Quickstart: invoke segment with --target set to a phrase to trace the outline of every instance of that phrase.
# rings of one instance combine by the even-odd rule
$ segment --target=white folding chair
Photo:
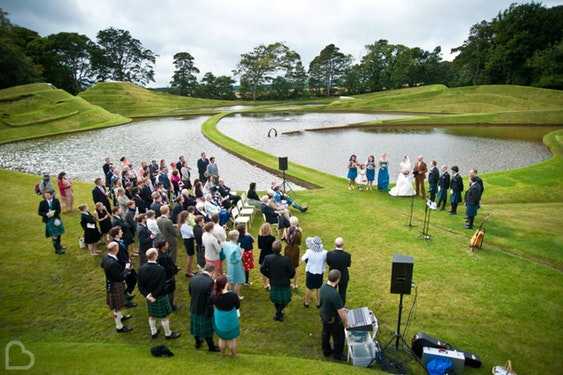
[[[250,221],[250,217],[248,216],[241,215],[237,207],[234,207],[231,212],[231,213],[233,217],[234,226],[236,227],[237,225],[242,223],[246,224],[249,229],[251,225]]]

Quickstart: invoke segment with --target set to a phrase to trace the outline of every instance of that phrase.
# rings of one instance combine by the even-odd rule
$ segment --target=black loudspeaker
[[[288,157],[279,157],[279,170],[284,171],[288,169]]]
[[[413,267],[414,261],[412,257],[394,254],[393,259],[391,281],[391,294],[411,294],[411,290]]]

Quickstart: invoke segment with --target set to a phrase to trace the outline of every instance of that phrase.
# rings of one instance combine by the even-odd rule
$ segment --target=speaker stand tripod
[[[421,232],[421,237],[425,240],[429,240],[433,238],[428,234],[429,230],[430,214],[431,210],[436,209],[436,203],[430,200],[427,200],[425,207],[425,216],[424,221],[423,228]]]
[[[414,201],[415,195],[413,195],[411,200],[411,204],[409,216],[409,220],[407,224],[405,225],[409,227],[409,229],[412,229],[413,225],[412,224],[413,211],[414,205]]]
[[[283,175],[283,181],[281,187],[282,190],[285,196],[286,192],[286,189],[294,193],[295,193],[293,189],[291,187],[289,183],[288,181],[287,183],[286,177],[285,170],[282,171]]]
[[[400,296],[398,312],[398,318],[397,329],[393,336],[382,349],[383,367],[387,366],[392,367],[390,370],[399,371],[391,373],[407,373],[405,368],[407,363],[414,359],[425,371],[427,373],[426,369],[422,363],[420,358],[418,358],[400,332],[403,303],[403,295],[401,292]],[[394,341],[396,345],[392,345]],[[385,368],[383,368],[384,372]]]

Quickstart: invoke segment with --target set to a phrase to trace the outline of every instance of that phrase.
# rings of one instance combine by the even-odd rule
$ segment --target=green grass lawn
[[[431,212],[430,241],[420,237],[424,216],[424,200],[415,199],[412,227],[407,226],[412,199],[394,197],[375,191],[348,191],[345,180],[290,163],[288,174],[319,188],[296,192],[294,199],[311,207],[306,214],[297,213],[305,236],[321,236],[326,248],[331,248],[335,238],[342,235],[347,250],[352,253],[351,279],[348,294],[348,307],[368,306],[379,319],[379,339],[383,344],[390,340],[396,328],[399,296],[390,293],[390,278],[393,254],[413,256],[416,291],[404,297],[403,320],[405,324],[416,295],[416,309],[405,338],[409,341],[414,334],[421,331],[442,339],[459,348],[478,353],[483,361],[483,369],[464,368],[467,374],[489,374],[491,367],[511,359],[516,373],[560,373],[559,350],[562,346],[563,280],[563,220],[560,214],[563,206],[562,129],[543,138],[553,151],[553,158],[537,165],[516,170],[483,175],[486,191],[476,224],[488,213],[494,214],[487,224],[483,250],[471,251],[468,245],[473,231],[463,229],[463,215],[451,216],[443,212]],[[105,303],[104,280],[99,257],[93,258],[77,246],[81,231],[78,211],[63,214],[66,231],[62,241],[68,247],[67,254],[60,256],[54,254],[37,211],[39,199],[32,191],[38,177],[0,169],[2,264],[0,298],[1,344],[18,340],[34,355],[35,363],[28,373],[49,374],[114,373],[116,362],[126,373],[237,373],[262,374],[270,368],[281,374],[373,373],[374,369],[362,369],[324,359],[320,349],[320,322],[316,308],[303,309],[305,267],[299,266],[299,288],[286,311],[286,320],[282,323],[272,321],[273,307],[262,287],[258,268],[251,271],[252,287],[243,287],[241,335],[238,341],[239,359],[224,358],[194,348],[189,331],[189,312],[188,281],[181,272],[177,279],[176,299],[181,309],[171,315],[171,328],[183,332],[181,339],[170,341],[150,339],[145,302],[137,295],[138,308],[126,310],[134,315],[130,323],[134,330],[126,334],[116,334],[110,310]],[[218,133],[214,125],[219,115],[207,121],[201,128],[211,140],[275,170],[278,158],[248,148]],[[76,204],[91,203],[92,184],[75,182]],[[155,359],[150,354],[150,347],[164,343],[177,355],[169,359]],[[10,365],[26,365],[30,357],[15,345],[10,352]],[[258,214],[250,232],[255,236],[262,219]],[[177,261],[184,268],[185,254],[182,248]],[[423,374],[422,369],[413,364],[414,373]]]

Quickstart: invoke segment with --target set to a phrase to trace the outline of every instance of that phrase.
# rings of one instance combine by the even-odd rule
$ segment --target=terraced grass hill
[[[407,112],[425,113],[428,115],[415,119],[399,120],[394,122],[423,123],[501,123],[524,124],[563,124],[563,91],[542,89],[531,87],[504,85],[490,85],[453,88],[448,88],[443,85],[431,85],[421,87],[387,91],[342,98],[330,104],[327,109],[340,111],[353,110]]]
[[[2,143],[36,137],[104,127],[126,123],[131,121],[131,119],[109,112],[101,107],[94,105],[79,97],[74,96],[49,84],[43,83],[36,83],[0,90],[0,143]]]
[[[238,103],[231,101],[224,101],[186,97],[166,94],[147,89],[131,83],[123,82],[100,82],[78,95],[92,104],[98,105],[111,112],[131,117],[178,115],[193,112],[202,113],[202,109],[221,106],[231,106]]]

